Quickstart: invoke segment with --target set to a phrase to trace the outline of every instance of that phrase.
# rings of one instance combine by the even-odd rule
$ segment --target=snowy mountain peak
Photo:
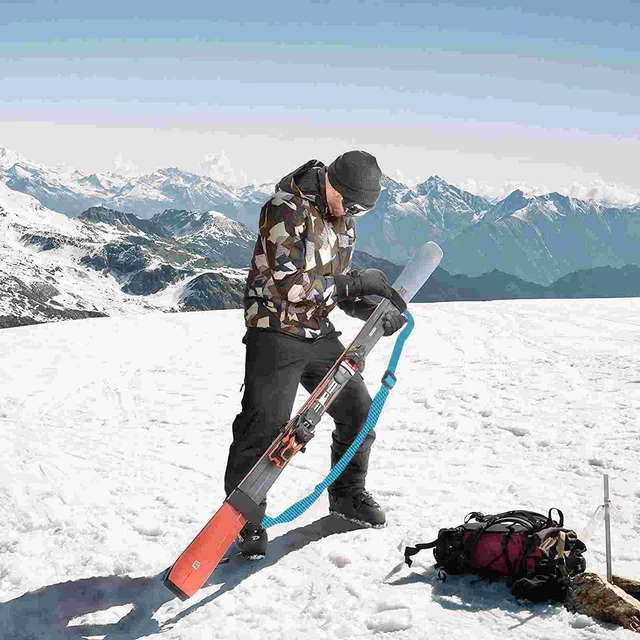
[[[502,202],[498,203],[498,205],[503,205],[507,208],[514,210],[525,206],[535,198],[533,197],[527,197],[522,190],[518,189],[508,195]]]
[[[423,183],[431,185],[437,185],[450,186],[450,185],[446,180],[442,179],[439,175],[436,174],[431,176]]]
[[[450,184],[438,176],[436,174],[435,176],[431,176],[425,181],[416,186],[415,191],[420,195],[428,195],[432,193],[444,193],[451,190],[459,191]]]
[[[4,219],[10,224],[16,224],[20,227],[41,230],[46,229],[73,236],[78,234],[77,223],[66,216],[46,209],[38,200],[31,196],[9,188],[4,183],[0,182],[0,220]],[[4,231],[8,234],[8,226]]]
[[[545,215],[563,212],[588,213],[598,213],[604,210],[603,205],[594,201],[587,201],[577,198],[567,196],[558,192],[552,192],[539,195],[525,196],[523,190],[517,189],[511,193],[503,200],[495,205],[491,212],[490,218],[495,221],[526,209],[529,214],[537,212]],[[523,217],[519,213],[517,217]]]
[[[490,223],[499,221],[510,216],[516,212],[526,207],[534,198],[527,198],[522,190],[516,189],[505,198],[497,203],[487,212],[483,218],[483,223]]]
[[[191,211],[183,209],[168,209],[163,212],[153,216],[152,221],[156,222],[164,227],[176,236],[191,233],[202,228],[201,220],[205,214],[197,211]]]
[[[86,184],[91,186],[97,189],[103,189],[104,186],[96,174],[92,174],[88,176],[84,176],[79,179],[79,184]]]
[[[170,184],[181,187],[192,187],[201,188],[204,183],[210,189],[213,187],[221,193],[228,194],[233,194],[235,190],[227,184],[211,178],[183,170],[177,167],[166,167],[158,169],[154,172],[146,176],[142,176],[136,180],[149,183],[153,182],[160,178],[165,180],[165,186]]]
[[[398,192],[405,191],[409,189],[407,186],[393,179],[386,175],[385,174],[381,180],[381,187],[393,193]]]
[[[462,190],[452,185],[436,175],[431,177],[426,181],[416,186],[415,191],[411,191],[413,196],[430,203],[430,205],[443,212],[446,210],[451,212],[454,216],[464,212],[465,216],[468,212],[473,212],[473,219],[477,219],[485,211],[490,208],[490,203],[481,197]]]
[[[520,212],[526,209],[528,214],[535,213],[548,217],[553,217],[558,215],[577,214],[593,215],[602,213],[606,208],[600,203],[567,196],[558,192],[552,192],[535,196],[527,197],[519,190],[514,192],[500,204],[504,205],[502,211],[502,217],[513,214],[522,217]]]
[[[131,213],[125,213],[102,206],[92,207],[81,213],[78,219],[94,223],[101,223],[114,226],[123,231],[127,231],[136,233],[141,232],[152,236],[163,237],[169,237],[170,234],[160,225],[151,220],[146,220],[139,218]]]
[[[255,185],[250,185],[237,189],[238,196],[244,199],[257,199],[262,202],[266,200],[269,196],[273,194],[277,183],[273,182],[268,182]]]
[[[253,237],[252,233],[242,224],[231,219],[222,213],[214,210],[204,212],[174,209],[168,209],[163,212],[154,216],[151,221],[160,225],[176,237],[182,237],[205,232],[218,238],[235,234],[246,235],[249,240]]]
[[[26,163],[25,159],[17,153],[7,148],[0,144],[0,170],[6,170],[10,168],[17,163]]]

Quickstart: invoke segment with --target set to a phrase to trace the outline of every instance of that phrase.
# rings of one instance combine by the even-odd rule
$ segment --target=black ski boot
[[[236,538],[236,544],[241,554],[246,558],[252,560],[263,559],[266,555],[268,543],[268,539],[267,530],[250,522],[245,525]]]
[[[380,506],[369,492],[363,489],[357,488],[345,492],[337,494],[329,492],[329,511],[349,521],[373,528],[383,528],[386,524],[386,517],[384,512]]]

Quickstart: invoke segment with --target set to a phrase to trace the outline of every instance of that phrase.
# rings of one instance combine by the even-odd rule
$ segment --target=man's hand
[[[389,336],[393,334],[397,331],[407,322],[407,318],[396,308],[392,306],[385,314],[383,318],[383,330],[384,336]]]
[[[384,273],[380,270],[376,269],[367,269],[361,272],[353,271],[347,275],[340,275],[336,276],[336,286],[339,298],[351,298],[370,295],[377,295],[386,298],[391,298],[393,294],[393,289],[389,284]]]

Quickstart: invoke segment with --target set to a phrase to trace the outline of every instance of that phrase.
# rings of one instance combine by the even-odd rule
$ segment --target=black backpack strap
[[[557,527],[562,528],[564,524],[564,517],[563,512],[557,508],[553,508],[549,510],[548,518],[549,526],[552,527]],[[559,519],[557,522],[553,520],[552,515],[553,510],[557,512]]]
[[[418,553],[423,550],[427,549],[431,549],[437,546],[438,538],[432,542],[428,543],[424,543],[418,544],[414,547],[406,547],[404,553],[405,558],[405,562],[408,566],[412,566],[412,561],[410,558]]]
[[[498,524],[519,524],[524,527],[526,532],[536,532],[549,527],[561,527],[564,521],[563,513],[558,509],[552,508],[547,515],[525,510],[514,510],[492,515],[484,515],[479,512],[473,512],[467,515],[464,522],[467,523],[472,519],[490,526]],[[556,522],[552,516],[553,511],[557,512],[559,518]]]
[[[468,514],[467,514],[464,520],[465,525],[466,524],[472,520],[474,520],[478,522],[484,522],[487,517],[493,517],[491,516],[486,516],[480,512],[472,512]]]

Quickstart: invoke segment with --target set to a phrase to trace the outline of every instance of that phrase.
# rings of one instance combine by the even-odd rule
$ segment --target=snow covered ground
[[[181,603],[161,585],[161,575],[219,506],[232,421],[239,408],[244,362],[241,310],[83,320],[3,330],[0,335],[0,633],[3,640],[103,637],[114,639],[154,638],[194,640],[220,638],[321,639],[386,637],[390,639],[566,639],[633,638],[637,635],[549,605],[519,606],[503,584],[473,583],[471,576],[437,580],[429,551],[417,555],[415,563],[384,582],[384,578],[402,559],[403,545],[434,539],[439,527],[458,525],[472,509],[490,513],[516,508],[564,510],[567,524],[580,533],[602,500],[602,472],[611,475],[614,573],[640,576],[640,485],[637,474],[640,451],[640,348],[640,299],[518,301],[411,305],[417,324],[398,367],[398,382],[379,421],[368,486],[387,510],[389,526],[382,530],[355,529],[328,515],[324,496],[302,519],[270,529],[271,548],[264,562],[244,562],[233,555],[194,598]],[[269,512],[272,516],[311,491],[328,470],[331,423],[324,419],[306,453],[297,456],[271,493]],[[374,395],[392,347],[391,339],[381,342],[368,360],[365,378]],[[588,541],[587,568],[604,572],[604,529],[602,525]],[[345,341],[355,335],[359,322],[335,313]]]

